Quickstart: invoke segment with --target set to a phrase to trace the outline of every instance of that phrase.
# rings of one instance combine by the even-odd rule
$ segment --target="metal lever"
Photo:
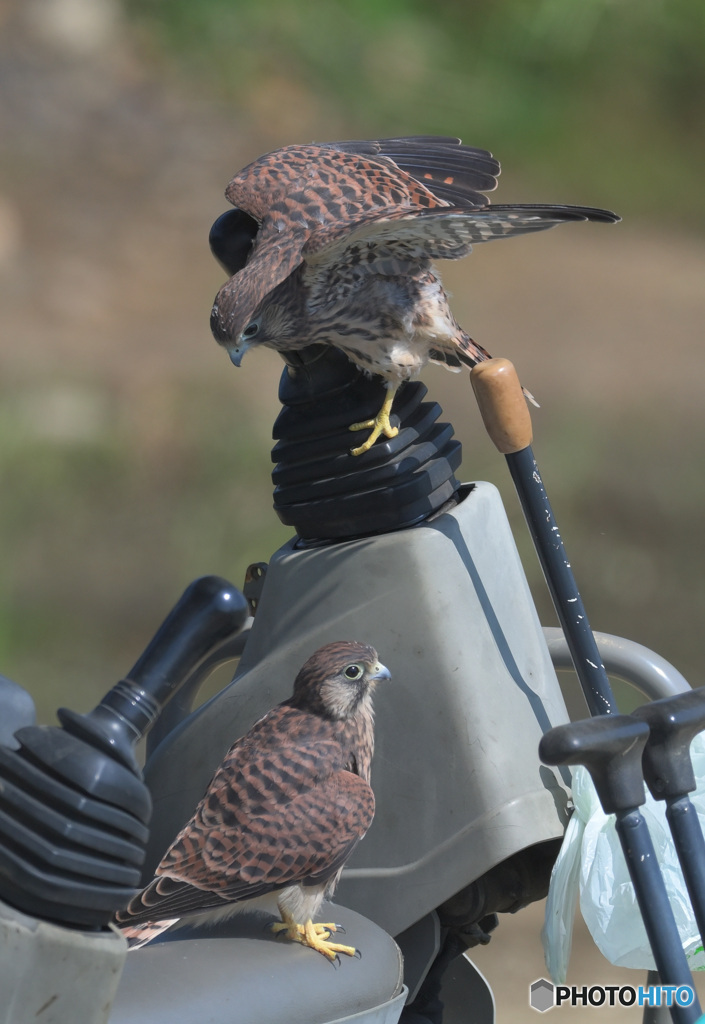
[[[203,577],[190,585],[125,679],[114,686],[94,710],[84,715],[63,708],[58,712],[62,726],[27,726],[16,731],[19,750],[0,746],[0,898],[32,916],[84,927],[105,927],[116,910],[126,905],[139,886],[152,803],[132,749],[154,722],[161,709],[203,660],[242,628],[247,616],[247,603],[237,589],[220,577]]]
[[[532,434],[530,414],[513,364],[508,359],[491,359],[475,366],[471,372],[471,381],[485,426],[494,444],[505,456],[540,563],[560,622],[568,644],[575,669],[591,714],[597,715],[617,713],[617,707],[548,498],[531,446]]]

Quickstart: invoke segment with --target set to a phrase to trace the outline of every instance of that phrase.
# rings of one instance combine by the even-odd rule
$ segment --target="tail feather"
[[[459,359],[467,366],[471,368],[478,363],[492,358],[492,356],[481,346],[472,339],[462,330],[457,342],[457,354]]]
[[[128,948],[131,950],[140,948],[145,945],[164,932],[180,920],[180,918],[174,918],[172,919],[145,923],[137,925],[129,925],[121,926],[120,930],[128,942]]]
[[[458,328],[457,334],[453,342],[445,343],[443,347],[431,347],[428,354],[430,361],[443,365],[453,372],[458,372],[464,365],[471,368],[479,362],[492,358],[488,352],[469,337],[462,329]]]
[[[459,366],[458,359],[471,368],[478,363],[493,358],[482,346],[472,340],[466,333],[462,330],[457,345],[456,360],[449,366],[452,370],[454,366]],[[522,386],[522,391],[527,401],[537,408],[541,407],[531,392],[526,388]],[[443,353],[440,360],[434,359],[433,353],[430,358],[435,361],[450,362]]]
[[[429,360],[444,367],[452,372],[460,372],[463,365],[460,358],[454,351],[431,348],[429,351]]]

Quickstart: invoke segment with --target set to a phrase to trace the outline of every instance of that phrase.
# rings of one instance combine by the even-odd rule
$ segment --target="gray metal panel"
[[[256,616],[234,682],[167,737],[150,760],[146,775],[155,803],[150,870],[191,813],[228,746],[273,705],[290,695],[295,671],[318,646],[335,639],[358,639],[373,644],[393,674],[392,682],[376,689],[377,747],[372,773],[378,808],[375,821],[344,874],[338,898],[396,935],[503,859],[528,846],[563,835],[567,794],[559,774],[539,764],[537,749],[542,732],[568,717],[499,494],[491,484],[474,484],[458,507],[416,527],[368,538],[298,551],[292,541],[273,556]]]

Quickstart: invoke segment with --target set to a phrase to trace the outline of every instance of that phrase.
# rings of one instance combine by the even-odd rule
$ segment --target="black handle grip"
[[[627,715],[608,715],[554,727],[543,736],[539,745],[539,756],[544,763],[550,765],[583,764],[591,775],[603,808],[606,813],[628,810],[642,805],[645,800],[641,763],[642,752],[649,734],[648,725]]]
[[[683,796],[697,787],[690,756],[690,744],[694,737],[705,728],[705,687],[642,705],[633,712],[633,716],[649,725],[650,736],[642,756],[645,781],[655,799],[665,799]]]
[[[198,578],[190,585],[159,628],[143,653],[125,678],[115,685],[92,712],[84,716],[62,708],[57,715],[67,730],[106,750],[130,767],[134,767],[133,745],[149,731],[166,704],[202,661],[243,628],[248,615],[248,604],[241,592],[226,580],[216,576]]]
[[[642,773],[642,753],[649,737],[649,724],[629,715],[610,714],[557,727],[545,734],[539,746],[540,757],[547,764],[584,764],[590,773],[604,811],[616,815],[615,828],[620,841],[657,968],[664,985],[692,986],[692,979],[646,821],[638,809],[645,801]],[[689,1007],[673,1007],[672,1018],[680,1024],[693,1024],[702,1017],[696,994]]]

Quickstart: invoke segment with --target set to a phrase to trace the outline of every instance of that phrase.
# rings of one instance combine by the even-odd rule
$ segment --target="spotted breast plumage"
[[[430,359],[454,371],[490,357],[456,322],[432,260],[464,258],[475,243],[547,229],[568,221],[618,222],[619,217],[609,211],[587,207],[556,205],[491,205],[484,194],[496,188],[500,165],[489,151],[462,145],[458,138],[419,137],[290,146],[261,157],[234,177],[226,190],[227,199],[259,225],[244,264],[219,291],[211,315],[212,333],[238,367],[245,351],[258,344],[284,352],[320,342],[338,347],[358,366],[385,379],[388,390],[384,404],[374,421],[352,424],[350,430],[371,429],[371,434],[352,454],[366,452],[380,435],[396,436],[389,417],[399,384],[416,376]]]
[[[355,954],[355,948],[330,941],[335,924],[312,923],[324,898],[331,896],[347,859],[370,826],[374,813],[374,798],[370,783],[373,737],[372,691],[377,681],[391,677],[372,647],[358,642],[333,642],[319,649],[297,674],[292,697],[269,712],[231,747],[194,814],[164,856],[152,880],[115,919],[132,948],[138,948],[179,921],[219,920],[246,907],[259,906],[273,893],[282,919],[271,927],[275,933],[315,949],[332,959],[339,953]]]

